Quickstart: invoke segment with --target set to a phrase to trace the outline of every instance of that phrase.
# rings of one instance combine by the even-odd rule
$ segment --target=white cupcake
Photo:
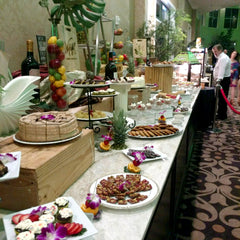
[[[29,231],[24,231],[26,232],[19,233],[16,238],[16,240],[34,240],[35,238],[35,237],[34,233],[33,233]]]
[[[55,221],[55,217],[53,215],[49,214],[44,214],[40,216],[39,220],[41,221],[45,221],[47,224],[52,223]]]

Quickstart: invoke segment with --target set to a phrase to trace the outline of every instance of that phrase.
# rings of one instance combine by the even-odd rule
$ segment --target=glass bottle
[[[114,54],[113,52],[109,52],[109,61],[105,68],[105,80],[114,80],[118,79],[117,68],[113,60],[113,56]]]
[[[31,40],[27,40],[27,54],[26,58],[22,61],[21,68],[21,75],[24,76],[40,76],[39,63],[35,60],[33,50],[33,41]],[[36,103],[40,101],[40,89],[38,85],[38,89],[35,89],[36,93],[36,94],[32,95],[34,96],[34,102]]]

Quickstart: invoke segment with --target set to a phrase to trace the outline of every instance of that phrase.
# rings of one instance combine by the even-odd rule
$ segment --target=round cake
[[[27,115],[20,118],[19,123],[19,130],[16,136],[20,140],[32,142],[44,142],[61,140],[69,138],[74,136],[78,134],[79,130],[77,120],[75,115],[69,112],[52,111],[48,112],[38,112]]]

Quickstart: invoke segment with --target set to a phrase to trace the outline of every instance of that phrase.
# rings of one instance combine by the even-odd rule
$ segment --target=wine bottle
[[[31,40],[27,40],[27,55],[25,59],[23,61],[21,65],[21,75],[24,76],[28,75],[33,76],[40,76],[39,64],[38,63],[35,59],[34,57],[33,50],[33,41]],[[40,99],[40,91],[39,86],[38,84],[38,89],[35,89],[36,93],[37,94],[34,94],[35,103],[39,101]]]
[[[108,63],[105,68],[105,80],[114,80],[118,79],[117,68],[113,60],[113,52],[109,52],[109,59]]]

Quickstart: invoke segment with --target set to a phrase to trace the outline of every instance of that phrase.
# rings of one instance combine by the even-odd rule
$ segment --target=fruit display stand
[[[93,131],[88,129],[83,129],[81,135],[75,139],[68,142],[49,145],[28,145],[15,143],[12,136],[0,140],[0,146],[1,152],[10,152],[21,151],[21,162],[19,178],[0,183],[1,195],[0,208],[11,210],[20,210],[53,201],[57,197],[64,193],[95,161],[95,156]]]

